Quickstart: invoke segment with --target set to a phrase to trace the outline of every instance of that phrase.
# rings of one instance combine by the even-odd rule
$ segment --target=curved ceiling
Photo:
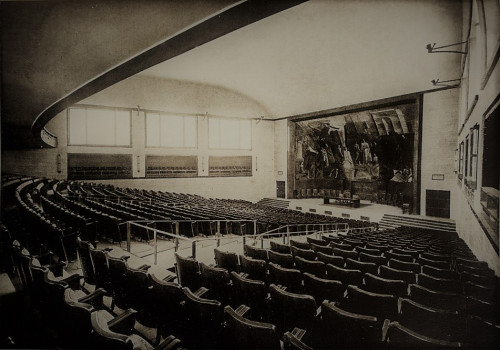
[[[430,79],[454,79],[460,77],[460,56],[451,54],[428,54],[425,48],[426,43],[450,44],[461,40],[461,3],[454,0],[383,0],[312,0],[304,3],[300,0],[250,0],[237,2],[233,0],[147,1],[128,0],[116,1],[107,0],[96,2],[68,1],[1,2],[2,36],[2,147],[40,146],[40,129],[52,117],[67,106],[148,67],[142,74],[163,78],[221,86],[249,97],[264,106],[269,112],[268,118],[277,118],[431,89]],[[229,10],[248,5],[243,12],[233,12]],[[35,121],[37,134],[33,135],[31,129]]]

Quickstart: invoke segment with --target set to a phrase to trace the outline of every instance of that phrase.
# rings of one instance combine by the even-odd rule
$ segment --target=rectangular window
[[[233,149],[250,150],[252,147],[252,130],[251,120],[230,119],[216,118],[209,118],[209,147],[212,149]]]
[[[197,136],[196,117],[192,116],[176,116],[158,113],[148,113],[146,115],[146,147],[153,147],[178,148],[195,148],[196,144]]]
[[[464,142],[462,141],[459,146],[459,155],[458,162],[459,160],[458,170],[458,174],[460,179],[462,179],[463,170],[464,152]]]
[[[467,135],[465,142],[465,167],[464,174],[466,178],[468,177],[469,173],[468,173],[469,155],[469,138]]]
[[[131,146],[131,117],[130,110],[106,109],[79,107],[68,108],[68,145],[74,145],[97,146]]]

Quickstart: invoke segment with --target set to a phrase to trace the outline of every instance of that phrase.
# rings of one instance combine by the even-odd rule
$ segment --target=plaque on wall
[[[166,156],[146,155],[146,178],[167,178],[190,177],[194,177],[198,176],[198,156]]]
[[[100,154],[78,153],[68,153],[68,179],[73,180],[85,180],[108,179],[127,179],[132,178],[132,155],[126,154]]]
[[[252,156],[209,156],[209,176],[214,177],[221,177],[248,176],[252,176]]]

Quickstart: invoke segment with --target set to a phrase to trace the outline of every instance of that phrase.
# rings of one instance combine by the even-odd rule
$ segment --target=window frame
[[[143,111],[145,115],[144,134],[144,147],[148,149],[198,149],[198,117],[194,115],[186,115],[169,113],[158,111],[148,110]],[[169,116],[182,118],[182,140],[183,146],[162,146],[162,127],[161,129],[162,121],[162,117],[168,118]],[[152,114],[160,116],[159,117],[160,128],[159,133],[159,145],[148,145],[148,114],[152,115]],[[185,122],[186,118],[193,118],[195,127],[194,134],[195,132],[195,142],[193,147],[185,145],[186,124]]]
[[[215,117],[209,117],[207,124],[207,129],[208,149],[213,150],[226,150],[247,151],[253,151],[253,130],[252,119],[233,118]],[[241,134],[240,136],[241,126],[241,122],[245,121],[249,122],[250,126],[249,130],[250,148],[245,148],[241,147],[241,142],[239,147],[235,148],[221,147],[221,127],[220,122],[223,121],[228,121],[226,120],[237,121],[238,123],[238,133],[239,135],[238,140],[241,140]],[[219,120],[218,132],[219,136],[218,143],[217,147],[211,147],[211,141],[210,137],[211,133],[210,128],[210,120]]]
[[[86,106],[76,105],[67,108],[67,146],[86,147],[110,147],[131,148],[133,147],[132,130],[132,109],[126,108],[115,107],[93,106]],[[81,109],[85,110],[85,139],[88,140],[88,124],[87,111],[90,110],[111,111],[115,112],[114,117],[114,144],[106,144],[88,143],[86,140],[86,143],[71,143],[71,134],[70,130],[71,128],[70,115],[72,109]],[[124,111],[128,112],[129,126],[129,143],[125,145],[116,144],[117,137],[116,118],[116,111]]]

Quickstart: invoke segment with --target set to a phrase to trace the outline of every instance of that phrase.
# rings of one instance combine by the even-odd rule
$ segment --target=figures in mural
[[[371,162],[372,156],[371,158],[370,145],[364,140],[366,139],[363,139],[361,144],[362,158],[362,163],[364,164],[368,164]]]

